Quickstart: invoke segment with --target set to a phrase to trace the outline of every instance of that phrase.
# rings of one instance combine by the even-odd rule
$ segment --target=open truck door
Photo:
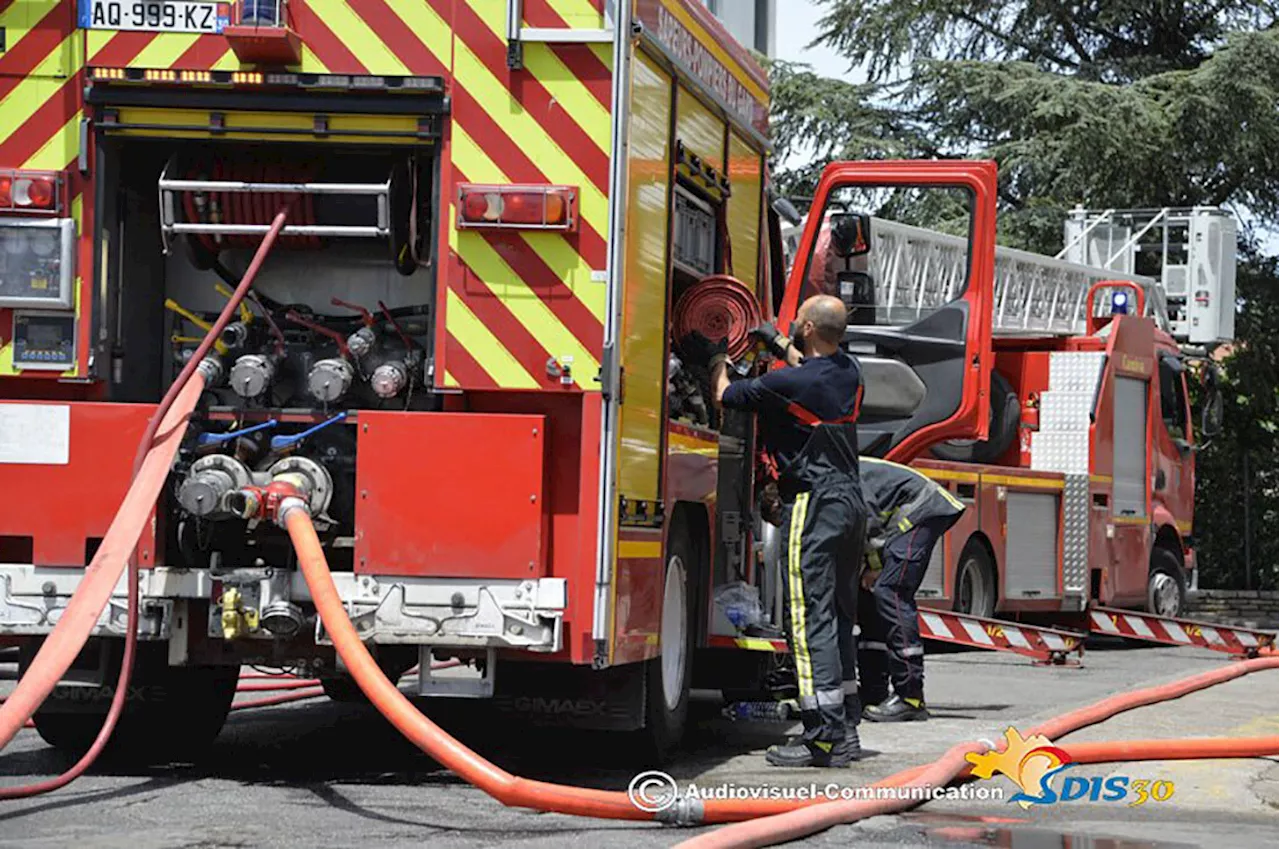
[[[996,205],[996,169],[994,163],[969,161],[862,161],[831,163],[823,172],[803,230],[779,311],[779,327],[787,328],[805,299],[816,294],[838,295],[850,310],[845,346],[861,363],[864,393],[859,423],[859,453],[908,462],[932,444],[948,439],[986,439],[988,430]],[[895,209],[923,224],[958,234],[942,242],[930,233],[930,251],[918,250],[925,231],[893,220]],[[873,208],[880,212],[874,220],[866,213]]]

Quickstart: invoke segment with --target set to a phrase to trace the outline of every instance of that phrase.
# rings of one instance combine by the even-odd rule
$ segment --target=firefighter
[[[924,650],[919,631],[916,594],[926,572],[934,546],[966,509],[949,491],[911,467],[863,456],[859,461],[863,495],[868,509],[866,564],[861,580],[862,589],[857,617],[861,633],[857,647],[865,718],[877,722],[923,721],[930,717],[924,702]],[[892,678],[893,693],[888,690]]]
[[[787,570],[786,591],[791,649],[795,661],[804,734],[765,752],[768,763],[783,767],[842,766],[863,756],[856,730],[861,711],[857,695],[854,620],[857,609],[857,574],[865,532],[866,511],[858,478],[856,421],[862,391],[858,362],[839,348],[846,328],[846,306],[836,297],[818,295],[804,302],[787,338],[768,326],[753,331],[776,355],[794,367],[774,370],[757,378],[730,383],[724,341],[714,344],[699,334],[692,334],[681,343],[686,356],[709,363],[714,401],[722,407],[758,413],[762,443],[779,470],[778,490],[784,507],[781,527],[786,529]]]

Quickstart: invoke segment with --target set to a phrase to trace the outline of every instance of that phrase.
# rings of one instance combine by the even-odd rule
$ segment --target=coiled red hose
[[[686,290],[677,302],[672,314],[673,335],[677,341],[696,330],[712,341],[726,339],[730,358],[736,360],[746,354],[752,345],[749,332],[763,322],[760,306],[753,292],[742,282],[728,275],[712,275],[704,278]]]
[[[290,221],[298,225],[311,225],[315,223],[314,196],[307,194],[272,192],[202,192],[186,191],[181,193],[185,220],[195,223],[213,223],[270,225],[276,211],[284,209]],[[305,182],[311,178],[304,163],[287,163],[281,164],[255,163],[247,165],[228,163],[218,159],[213,162],[210,172],[214,181],[271,182],[276,183]],[[205,250],[214,255],[227,248],[252,249],[260,243],[256,235],[239,235],[193,234]],[[278,241],[281,248],[315,249],[322,245],[321,238],[314,236],[283,236]],[[200,167],[196,166],[187,170],[187,179],[200,179],[204,177]],[[204,201],[203,209],[196,203],[198,194]]]

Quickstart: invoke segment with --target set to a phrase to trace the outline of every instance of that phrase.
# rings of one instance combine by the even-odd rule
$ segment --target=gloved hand
[[[680,349],[684,356],[685,361],[706,366],[709,370],[714,368],[718,363],[728,361],[727,348],[727,339],[713,341],[695,329],[680,340]]]
[[[792,344],[788,335],[780,333],[772,324],[765,323],[751,330],[749,334],[752,338],[763,344],[771,355],[779,359],[785,358],[787,350]]]

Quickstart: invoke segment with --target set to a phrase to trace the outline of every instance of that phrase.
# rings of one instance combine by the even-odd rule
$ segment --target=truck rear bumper
[[[563,618],[567,602],[567,582],[564,578],[498,579],[437,578],[336,573],[332,576],[351,619],[366,642],[466,648],[514,648],[538,652],[556,652],[563,645]],[[208,636],[223,638],[220,603],[214,585],[238,587],[242,609],[256,614],[277,601],[310,607],[310,593],[299,573],[290,573],[287,581],[272,581],[266,570],[239,569],[215,575],[208,569],[145,569],[140,583],[144,610],[139,633],[143,639],[168,640],[175,629],[175,606],[194,599],[209,601]],[[0,636],[44,636],[52,631],[84,574],[79,570],[33,566],[29,564],[0,564]],[[123,577],[93,633],[98,636],[124,636],[126,597]],[[243,637],[247,639],[273,639],[271,633],[256,623]],[[331,643],[317,619],[314,640],[322,646]]]

